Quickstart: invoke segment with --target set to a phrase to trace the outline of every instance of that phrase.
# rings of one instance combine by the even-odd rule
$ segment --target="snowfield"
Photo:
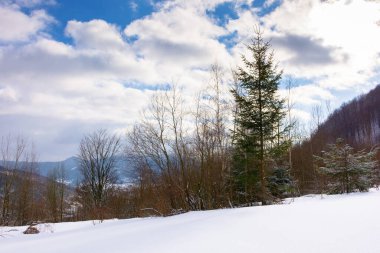
[[[77,252],[106,253],[120,252],[127,253],[138,253],[157,252],[161,253],[229,252],[286,253],[312,253],[316,252],[325,253],[380,253],[380,191],[374,189],[367,193],[355,193],[347,195],[324,196],[318,195],[301,197],[294,200],[287,200],[285,204],[278,205],[195,212],[164,218],[140,218],[124,220],[107,220],[101,223],[91,221],[53,224],[39,225],[42,232],[37,235],[26,235],[22,234],[26,227],[0,227],[0,253],[19,253],[24,252],[35,253],[73,253]]]

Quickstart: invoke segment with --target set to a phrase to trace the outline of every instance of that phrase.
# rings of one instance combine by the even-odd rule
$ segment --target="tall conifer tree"
[[[244,196],[244,199],[239,198],[239,202],[243,201],[248,202],[260,200],[264,205],[271,197],[267,185],[267,163],[273,156],[275,150],[281,149],[280,141],[285,132],[280,130],[280,123],[284,117],[284,101],[278,97],[277,92],[283,71],[277,71],[273,58],[273,52],[270,44],[263,39],[261,30],[257,29],[255,33],[255,37],[247,47],[251,57],[242,56],[244,66],[238,68],[236,74],[238,81],[236,87],[231,90],[235,100],[236,106],[234,121],[233,139],[234,145],[234,162],[233,177],[239,196]]]

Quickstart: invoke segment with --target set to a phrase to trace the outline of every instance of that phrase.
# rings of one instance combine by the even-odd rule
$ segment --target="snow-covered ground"
[[[151,218],[120,220],[107,220],[100,224],[91,221],[70,223],[40,225],[41,233],[37,235],[23,235],[24,227],[0,227],[0,253],[19,253],[23,252],[34,253],[58,253],[62,252],[73,253],[77,252],[106,253],[120,252],[129,253],[160,252],[164,253],[207,252],[229,253],[233,252],[308,253],[320,252],[327,253],[380,253],[380,191],[372,190],[367,193],[357,193],[346,195],[301,197],[282,205],[243,208],[198,212],[193,212],[165,218]]]

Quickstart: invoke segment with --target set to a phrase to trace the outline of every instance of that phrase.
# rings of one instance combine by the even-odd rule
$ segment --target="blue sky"
[[[84,0],[78,1],[66,0],[62,0],[51,2],[47,2],[37,0],[38,4],[32,5],[21,5],[21,10],[26,13],[30,13],[36,9],[44,8],[56,21],[49,27],[49,34],[55,39],[67,43],[72,43],[71,38],[64,34],[67,23],[71,20],[76,20],[84,22],[96,19],[100,19],[112,24],[114,24],[121,28],[126,26],[135,20],[141,19],[157,11],[159,5],[166,2],[162,0]],[[230,20],[239,18],[236,8],[236,1],[222,2],[211,9],[206,10],[206,14],[214,19],[214,21],[222,26],[226,25]],[[240,4],[239,8],[247,10],[253,9],[257,9],[257,15],[264,16],[273,11],[280,3],[280,1],[276,1],[269,6],[265,6],[265,0],[257,0],[255,1]],[[226,46],[231,46],[228,42]],[[233,36],[232,33],[229,37]]]
[[[210,82],[210,66],[217,61],[223,70],[226,87],[232,81],[231,70],[241,65],[241,55],[246,53],[245,44],[249,43],[255,26],[260,25],[266,39],[270,40],[280,69],[284,70],[284,80],[291,78],[295,86],[291,93],[295,116],[306,130],[313,128],[312,108],[318,106],[323,108],[327,101],[335,108],[348,100],[369,90],[379,84],[380,56],[380,2],[367,0],[348,1],[344,0],[294,0],[290,1],[272,0],[172,0],[168,1],[138,0],[133,1],[113,0],[104,1],[94,0],[2,0],[0,4],[0,128],[1,134],[24,135],[34,142],[41,160],[59,160],[76,154],[79,141],[84,134],[99,128],[106,128],[123,135],[131,127],[155,90],[164,89],[171,83],[175,82],[182,86],[188,101]]]
[[[137,1],[113,0],[104,1],[82,0],[80,1],[64,0],[54,5],[50,5],[47,9],[50,14],[59,21],[53,27],[52,33],[57,40],[69,42],[68,38],[64,34],[65,27],[68,21],[72,20],[89,21],[95,19],[101,19],[111,23],[119,25],[121,27],[125,26],[133,21],[133,20],[138,19],[150,14],[154,11],[154,7],[150,1],[146,0]]]

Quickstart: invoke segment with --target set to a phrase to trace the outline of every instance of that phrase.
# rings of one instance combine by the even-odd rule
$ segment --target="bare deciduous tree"
[[[197,102],[197,108],[195,114],[195,121],[194,150],[199,168],[199,178],[196,184],[198,186],[196,191],[199,209],[208,209],[220,207],[225,205],[228,198],[227,183],[227,176],[229,173],[229,152],[230,144],[229,133],[227,124],[228,120],[229,105],[225,96],[229,91],[222,90],[228,86],[223,85],[223,80],[221,68],[218,64],[211,65],[211,81],[205,90],[200,93]]]
[[[1,138],[1,165],[5,171],[1,174],[2,188],[2,211],[1,216],[2,222],[0,223],[7,225],[10,219],[11,205],[11,195],[15,185],[16,176],[14,171],[20,167],[20,161],[25,150],[26,146],[25,140],[18,136],[14,141],[10,135]]]
[[[169,90],[161,91],[152,96],[151,103],[143,113],[141,121],[135,125],[133,129],[129,134],[128,141],[130,145],[129,151],[134,159],[134,163],[140,177],[140,183],[148,182],[143,176],[150,176],[155,172],[160,174],[159,184],[156,188],[156,194],[163,193],[168,201],[171,209],[170,212],[176,212],[179,208],[192,209],[193,202],[189,187],[189,176],[188,171],[190,158],[189,160],[188,144],[185,137],[183,101],[175,85]],[[151,208],[151,206],[142,206],[142,208]],[[145,187],[140,184],[140,190]]]
[[[117,179],[116,164],[117,166],[117,159],[121,146],[120,138],[115,135],[110,134],[104,130],[99,130],[89,135],[87,135],[80,141],[80,148],[78,157],[79,165],[83,178],[82,187],[88,191],[90,195],[92,203],[92,206],[100,216],[101,220],[103,217],[103,210],[108,191],[111,189],[113,183],[115,183]]]
[[[1,164],[2,170],[0,174],[1,185],[0,190],[0,194],[2,197],[0,205],[1,207],[1,223],[6,225],[11,223],[20,225],[25,224],[36,218],[37,212],[35,197],[36,197],[35,177],[36,169],[36,156],[31,145],[30,150],[27,141],[23,138],[19,136],[15,138],[9,135],[1,138],[1,145],[0,149],[1,153]]]

